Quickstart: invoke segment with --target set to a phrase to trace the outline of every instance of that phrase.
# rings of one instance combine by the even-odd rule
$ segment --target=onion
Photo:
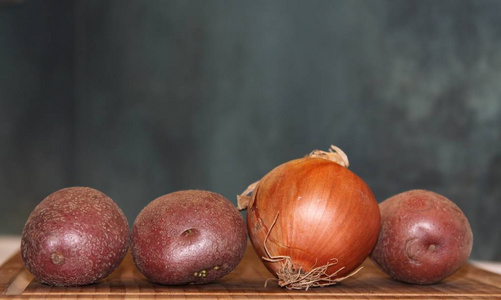
[[[256,183],[251,185],[238,199],[240,209],[247,209],[247,226],[251,243],[269,271],[277,276],[279,285],[291,289],[305,289],[333,285],[359,271],[359,267],[368,256],[376,244],[380,228],[380,214],[378,204],[369,186],[359,177],[347,168],[349,164],[346,156],[338,147],[332,146],[329,152],[316,150],[305,157],[287,162],[275,168]]]

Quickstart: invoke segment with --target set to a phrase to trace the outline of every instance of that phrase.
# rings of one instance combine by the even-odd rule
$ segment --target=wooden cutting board
[[[364,264],[364,268],[358,273],[335,286],[320,288],[312,288],[307,291],[291,291],[278,287],[275,281],[271,280],[264,286],[266,280],[273,277],[264,266],[250,245],[242,261],[235,270],[217,282],[204,285],[164,286],[149,282],[135,267],[129,254],[118,269],[100,283],[81,287],[52,287],[42,284],[31,276],[23,266],[19,252],[0,267],[0,299],[53,299],[57,298],[100,299],[152,299],[179,298],[186,299],[215,298],[220,299],[237,298],[254,299],[258,298],[289,299],[293,298],[308,299],[429,299],[435,298],[442,299],[501,299],[501,276],[475,267],[471,265],[466,265],[453,275],[441,283],[424,286],[407,284],[394,281],[383,273],[368,259]]]

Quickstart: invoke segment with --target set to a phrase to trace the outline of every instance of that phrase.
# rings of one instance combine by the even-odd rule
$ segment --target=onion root
[[[335,278],[340,271],[344,269],[344,267],[340,267],[337,271],[327,275],[327,269],[332,266],[338,264],[338,260],[332,257],[331,261],[324,265],[313,268],[305,273],[301,266],[297,266],[293,264],[289,256],[275,256],[271,255],[266,246],[269,235],[277,220],[280,213],[277,212],[276,216],[264,240],[264,248],[265,252],[268,257],[262,257],[263,260],[273,263],[280,263],[282,264],[280,268],[276,273],[278,280],[278,284],[280,287],[284,287],[290,290],[307,290],[311,287],[323,287],[337,284],[345,279],[354,275],[362,269],[362,267],[359,268],[345,277]],[[265,287],[266,287],[269,280],[266,280]]]

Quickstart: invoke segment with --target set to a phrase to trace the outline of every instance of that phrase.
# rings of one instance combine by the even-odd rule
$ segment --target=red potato
[[[109,197],[97,190],[86,187],[71,187],[59,190],[50,195],[37,205],[29,217],[22,232],[21,247],[22,261],[28,271],[43,283],[56,286],[67,286],[84,285],[94,283],[107,276],[121,263],[128,249],[129,239],[129,226],[126,218],[118,206]]]
[[[391,197],[380,203],[381,221],[382,225],[378,241],[371,255],[372,260],[386,273],[392,278],[399,281],[416,284],[431,284],[436,283],[448,277],[457,271],[468,259],[472,249],[473,237],[470,225],[466,217],[458,206],[444,196],[425,190],[411,190]]]
[[[208,283],[217,280],[232,271],[242,259],[247,245],[247,236],[245,223],[241,215],[231,202],[222,196],[213,192],[196,190],[186,190],[168,194],[158,198],[147,205],[139,214],[134,222],[131,237],[131,251],[134,262],[141,273],[154,282],[167,285],[196,284]]]

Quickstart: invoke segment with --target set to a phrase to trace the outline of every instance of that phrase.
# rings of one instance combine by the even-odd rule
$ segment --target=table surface
[[[26,299],[79,298],[100,299],[104,297],[116,299],[170,299],[174,298],[199,299],[209,296],[219,298],[259,298],[280,299],[284,298],[339,299],[353,298],[362,299],[436,299],[469,299],[473,298],[484,299],[501,299],[501,276],[484,270],[471,263],[465,265],[457,272],[440,283],[425,286],[406,284],[392,280],[369,260],[364,261],[364,270],[339,285],[317,289],[313,288],[306,291],[287,290],[278,286],[275,281],[269,279],[273,277],[260,262],[260,259],[249,244],[243,259],[236,269],[220,280],[211,284],[203,285],[164,286],[153,283],[145,278],[133,264],[132,257],[128,254],[119,267],[104,280],[91,286],[63,287],[53,287],[42,284],[31,276],[23,266],[19,252],[20,238],[15,236],[4,237],[0,236],[0,287],[0,299]],[[499,263],[485,262],[477,262],[485,268],[496,268],[499,273]],[[265,281],[270,284],[264,286]]]
[[[20,246],[20,236],[4,236],[0,235],[0,266],[9,258],[19,250]],[[501,262],[482,261],[474,260],[470,260],[470,263],[482,269],[499,274],[501,274]]]

